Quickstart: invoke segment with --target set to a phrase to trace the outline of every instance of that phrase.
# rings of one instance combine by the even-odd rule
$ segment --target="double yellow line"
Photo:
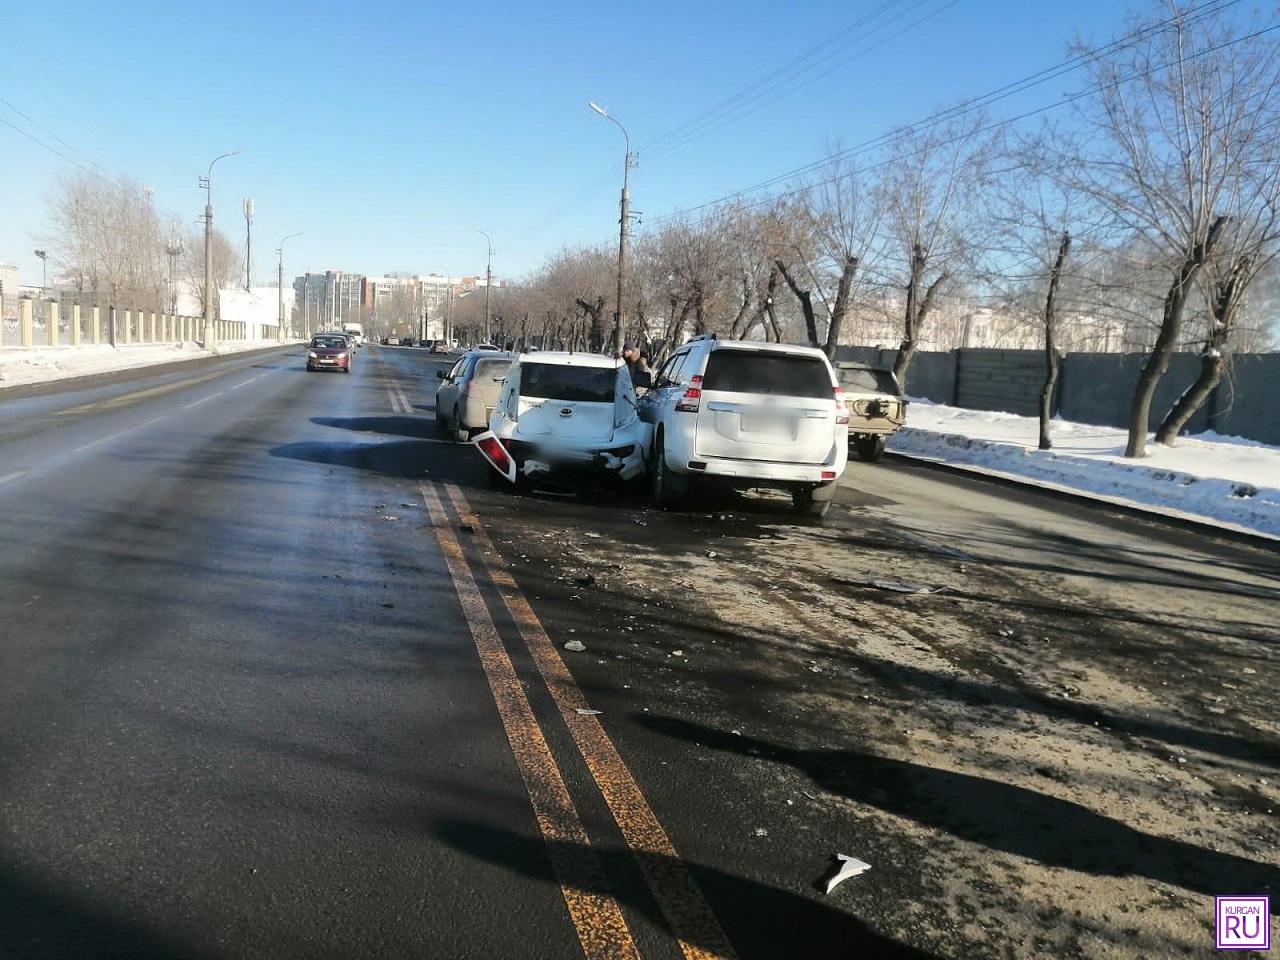
[[[477,551],[477,565],[495,586],[592,777],[665,918],[668,929],[686,960],[730,960],[737,956],[710,907],[597,716],[577,713],[588,704],[560,655],[460,488],[450,483],[419,482],[420,492],[477,651],[581,945],[588,960],[641,957],[618,901],[608,892],[605,873],[496,627],[445,506],[446,496],[461,524],[468,526]]]

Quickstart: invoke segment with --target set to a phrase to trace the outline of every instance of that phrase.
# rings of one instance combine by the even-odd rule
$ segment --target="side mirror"
[[[440,370],[436,370],[436,378],[440,380],[446,379],[446,371]]]
[[[652,377],[651,373],[645,372],[637,372],[632,375],[633,386],[639,389],[647,389],[651,387],[652,383]]]

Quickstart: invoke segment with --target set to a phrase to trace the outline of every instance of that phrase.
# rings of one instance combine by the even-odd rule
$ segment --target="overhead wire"
[[[651,223],[665,223],[797,178],[838,161],[867,153],[895,140],[899,140],[1031,88],[1079,67],[1109,52],[1115,52],[1139,42],[1154,31],[1167,28],[1179,19],[1189,22],[1185,17],[1167,20],[1135,34],[1082,54],[1032,75],[1041,78],[1032,83],[1024,78],[951,108],[937,112],[915,123],[891,131],[728,194],[655,218]],[[993,130],[1072,103],[1109,87],[1129,82],[1171,65],[1164,64],[1067,95],[1053,102],[993,123],[934,145],[945,146],[964,138]],[[1190,56],[1197,57],[1267,34],[1280,27],[1276,25],[1198,51]],[[833,183],[842,178],[837,176],[765,198],[748,206],[799,193],[810,187]],[[1219,0],[1201,7],[1197,17],[1211,15],[1236,4],[1241,0]],[[916,151],[891,156],[860,170],[869,171],[920,152]]]
[[[734,93],[710,106],[650,141],[644,142],[634,151],[637,156],[648,156],[653,151],[668,152],[686,144],[668,145],[688,130],[743,101],[752,97],[753,93],[773,81],[790,82],[807,71],[828,63],[830,57],[865,37],[865,33],[846,43],[840,44],[850,34],[896,6],[898,0],[886,0],[824,40],[802,51],[780,67],[740,88]],[[611,163],[591,184],[579,191],[523,233],[525,237],[533,236],[585,198],[598,192],[611,182],[617,166]],[[812,80],[803,80],[793,90],[816,80],[886,42],[891,37],[840,62]],[[811,58],[832,45],[841,45],[816,61]],[[871,28],[871,33],[903,16],[901,11],[885,23]],[[906,12],[908,13],[928,0],[917,0]],[[948,0],[935,13],[960,1]],[[923,21],[917,21],[898,33],[895,37]],[[748,112],[752,112],[751,104],[746,104]]]

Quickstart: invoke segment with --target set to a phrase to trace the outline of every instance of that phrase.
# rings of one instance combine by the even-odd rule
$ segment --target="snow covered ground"
[[[73,377],[112,372],[151,365],[233,353],[279,345],[278,340],[229,341],[219,344],[215,351],[206,351],[193,342],[158,344],[137,344],[114,347],[107,345],[83,345],[78,347],[20,348],[0,348],[0,395],[5,387],[38,383]]]
[[[1052,425],[1053,450],[1038,451],[1038,421],[1034,418],[999,412],[971,410],[913,400],[908,410],[907,426],[888,443],[894,453],[942,462],[1176,516],[1181,516],[1280,538],[1280,449],[1249,440],[1207,433],[1179,439],[1175,448],[1149,443],[1147,458],[1136,461],[1122,457],[1127,435],[1121,429],[1055,420]]]

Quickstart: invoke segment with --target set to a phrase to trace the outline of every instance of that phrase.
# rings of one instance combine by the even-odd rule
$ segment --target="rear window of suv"
[[[584,367],[539,363],[523,363],[520,369],[520,392],[522,396],[566,401],[614,403],[617,373],[616,368]]]
[[[761,351],[716,350],[709,355],[702,385],[704,390],[830,399],[833,395],[833,388],[826,364],[817,358]]]

